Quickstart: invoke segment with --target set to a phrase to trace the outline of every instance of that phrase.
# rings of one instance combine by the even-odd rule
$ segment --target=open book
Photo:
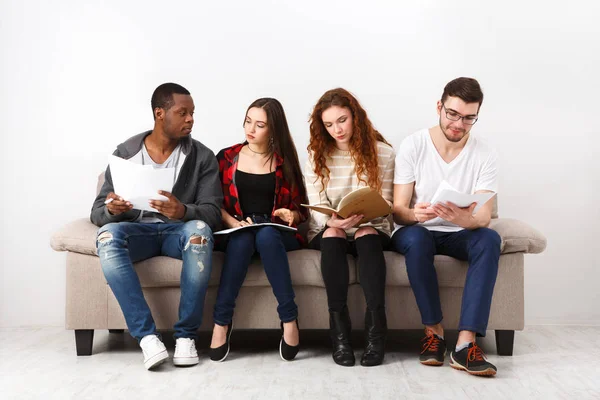
[[[341,218],[347,218],[353,215],[357,215],[361,214],[365,216],[360,223],[365,223],[379,217],[384,217],[391,213],[391,208],[387,201],[382,197],[378,191],[370,187],[361,187],[349,193],[343,197],[338,206],[337,210],[323,205],[309,205],[303,204],[301,205],[310,209],[331,216],[334,212]]]
[[[281,230],[286,231],[296,232],[297,228],[292,227],[285,225],[274,223],[258,223],[241,227],[237,227],[218,231],[213,233],[213,235],[223,235],[231,233],[240,230],[251,229],[255,229],[267,226],[272,226]]]
[[[444,180],[440,184],[430,202],[432,205],[442,203],[450,202],[462,208],[470,206],[473,202],[478,204],[474,207],[473,215],[486,203],[496,195],[496,193],[490,192],[486,193],[470,194],[462,193],[453,188],[448,182]]]

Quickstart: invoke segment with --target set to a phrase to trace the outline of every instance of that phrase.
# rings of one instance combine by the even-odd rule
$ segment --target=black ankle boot
[[[351,344],[351,323],[349,313],[346,307],[342,312],[330,312],[330,332],[333,348],[333,352],[332,356],[335,363],[342,366],[355,366],[355,358]]]
[[[385,309],[383,308],[375,311],[367,310],[365,317],[365,329],[366,343],[365,350],[360,361],[362,366],[374,366],[382,364],[385,352],[385,340],[387,332],[387,323]]]

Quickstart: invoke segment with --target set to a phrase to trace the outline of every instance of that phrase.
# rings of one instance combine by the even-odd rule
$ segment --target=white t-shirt
[[[457,157],[449,163],[445,162],[438,152],[434,145],[428,129],[423,129],[404,139],[398,149],[395,161],[395,169],[394,184],[407,184],[415,182],[414,193],[410,205],[411,209],[416,203],[430,202],[440,183],[445,180],[458,191],[471,194],[483,190],[491,191],[497,193],[498,188],[497,175],[497,152],[485,142],[470,133],[466,144]],[[430,230],[450,232],[464,229],[440,218],[435,218],[424,223],[418,223]],[[401,225],[395,224],[396,231]]]
[[[182,151],[179,143],[164,163],[160,164],[156,163],[150,156],[144,143],[141,150],[128,160],[137,164],[148,165],[152,165],[154,169],[167,168],[175,168],[173,176],[173,186],[174,186],[184,161],[185,161],[186,156]],[[144,223],[162,223],[163,221],[156,217],[156,213],[148,211],[141,211],[137,221]]]

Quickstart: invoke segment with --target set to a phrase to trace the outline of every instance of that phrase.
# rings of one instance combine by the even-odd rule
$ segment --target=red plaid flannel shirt
[[[244,214],[241,208],[237,188],[235,184],[235,175],[239,154],[245,143],[241,143],[222,150],[217,154],[217,160],[219,164],[219,170],[224,198],[223,203],[223,207],[231,216],[243,216]],[[274,206],[271,213],[271,222],[285,225],[289,225],[277,217],[273,216],[273,212],[280,208],[286,208],[290,210],[299,212],[304,221],[308,216],[308,210],[300,204],[306,203],[306,199],[301,196],[297,187],[291,188],[290,183],[285,180],[282,166],[285,160],[275,153],[276,171],[275,169],[276,179]],[[305,239],[297,232],[296,237],[302,246],[305,244]],[[292,226],[296,227],[296,223]]]

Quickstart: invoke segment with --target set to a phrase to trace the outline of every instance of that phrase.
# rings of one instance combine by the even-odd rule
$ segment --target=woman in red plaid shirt
[[[274,223],[294,227],[307,218],[307,211],[300,203],[306,203],[306,192],[295,146],[292,139],[283,108],[280,102],[272,98],[262,98],[253,102],[247,110],[244,121],[245,141],[220,151],[217,157],[224,196],[222,219],[227,229],[263,223]],[[259,254],[278,303],[277,310],[281,321],[282,337],[280,344],[280,354],[283,359],[289,361],[295,358],[299,348],[298,312],[291,280],[287,251],[298,250],[303,244],[303,239],[299,234],[269,226],[240,230],[228,234],[226,238],[219,246],[226,253],[213,318],[215,322],[209,354],[212,361],[223,361],[228,356],[235,301],[246,275],[252,257],[255,253]]]

